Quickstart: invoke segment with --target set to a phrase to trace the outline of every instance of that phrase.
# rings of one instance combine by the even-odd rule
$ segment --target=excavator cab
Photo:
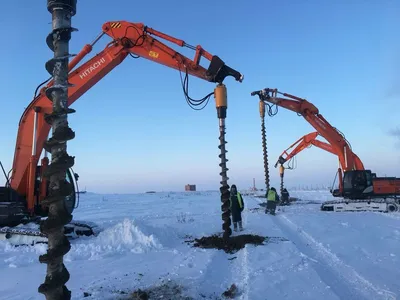
[[[343,197],[351,199],[363,199],[367,196],[373,192],[372,174],[370,170],[354,170],[352,171],[348,171],[344,172],[343,183]]]
[[[72,214],[73,211],[75,207],[76,202],[77,186],[77,181],[79,177],[78,174],[74,173],[72,169],[68,169],[66,173],[66,181],[72,185],[73,189],[71,193],[65,199],[64,203],[68,213]],[[40,171],[41,166],[37,166],[37,177],[35,189],[36,204],[35,207],[35,213],[42,216],[47,216],[48,212],[48,209],[43,209],[39,202],[40,183],[40,175],[41,169]],[[46,189],[48,194],[50,181],[47,181],[47,185]]]
[[[0,186],[0,227],[5,226],[14,226],[18,225],[25,214],[25,208],[26,210],[25,203],[20,198],[18,194],[15,190],[8,186]]]
[[[72,169],[68,169],[66,176],[66,178],[67,182],[71,184],[73,186],[73,190],[70,195],[66,197],[65,204],[66,207],[68,212],[69,212],[71,215],[75,207],[76,202],[77,188],[77,182],[79,177],[78,174],[73,172]]]

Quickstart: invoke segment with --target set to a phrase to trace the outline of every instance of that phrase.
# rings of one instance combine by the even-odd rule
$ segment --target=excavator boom
[[[233,76],[236,80],[241,82],[244,76],[237,71],[225,65],[223,61],[217,56],[212,55],[199,45],[195,47],[188,44],[182,40],[175,38],[146,26],[142,23],[132,23],[124,21],[106,22],[102,28],[104,33],[108,35],[114,40],[119,40],[130,53],[135,54],[139,56],[175,69],[179,71],[187,71],[189,74],[210,82],[222,83],[227,76]],[[179,46],[189,48],[195,51],[195,56],[193,60],[186,57],[158,40],[151,36],[155,36],[166,40]],[[201,56],[210,61],[209,67],[207,70],[200,65]]]
[[[103,33],[91,44],[85,45],[81,52],[69,63],[69,76],[68,80],[71,86],[68,90],[68,107],[124,60],[128,55],[141,57],[210,82],[222,83],[227,76],[231,76],[241,83],[244,75],[229,67],[217,56],[212,55],[200,46],[193,47],[180,40],[150,28],[141,23],[132,23],[124,21],[114,21],[104,23],[102,27]],[[36,168],[51,126],[45,121],[46,116],[52,112],[52,103],[48,98],[45,91],[50,94],[54,81],[50,81],[33,100],[25,110],[19,124],[10,183],[11,187],[20,195],[27,195],[27,210],[32,211],[34,207],[34,183],[36,175]],[[105,34],[111,37],[112,41],[99,53],[76,69],[72,69],[92,50],[93,45]],[[162,38],[177,45],[195,50],[195,56],[192,60],[174,50],[154,37]],[[200,65],[201,56],[210,62],[208,70]],[[48,68],[53,69],[49,64]]]

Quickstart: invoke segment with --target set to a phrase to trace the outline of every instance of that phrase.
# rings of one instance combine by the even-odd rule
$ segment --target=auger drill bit
[[[49,193],[42,203],[44,207],[48,207],[48,218],[41,222],[40,231],[48,236],[48,248],[47,253],[39,257],[39,262],[47,264],[47,271],[44,283],[40,285],[38,292],[44,294],[47,300],[71,299],[71,293],[64,284],[69,281],[70,275],[63,262],[64,255],[69,252],[71,247],[67,238],[64,234],[64,225],[69,223],[72,219],[72,215],[65,208],[65,198],[73,192],[73,186],[66,181],[66,173],[74,164],[74,157],[67,155],[67,141],[74,138],[75,134],[68,125],[67,114],[75,111],[68,109],[68,61],[70,56],[69,51],[69,41],[71,37],[71,32],[77,30],[71,27],[71,19],[76,13],[76,0],[47,0],[47,9],[52,15],[52,31],[46,39],[47,44],[54,53],[54,58],[46,62],[46,69],[53,76],[54,84],[46,90],[46,95],[52,102],[52,113],[45,115],[45,121],[52,126],[52,137],[45,142],[44,149],[51,153],[51,163],[46,169],[43,175],[49,180]]]
[[[285,169],[283,165],[281,164],[279,169],[280,175],[280,191],[281,197],[282,197],[284,186],[284,169]]]
[[[266,132],[265,123],[265,105],[264,101],[260,100],[259,103],[259,108],[261,120],[261,127],[262,141],[263,155],[264,167],[265,179],[266,193],[268,193],[270,186],[269,170],[269,166],[267,148]]]
[[[226,143],[225,138],[225,120],[227,113],[227,90],[225,84],[218,84],[214,91],[214,94],[219,122],[219,130],[220,134],[219,136],[220,144],[218,148],[220,149],[220,156],[219,154],[221,171],[220,174],[222,178],[220,182],[222,186],[220,188],[222,205],[221,205],[223,225],[222,224],[223,233],[223,237],[226,241],[232,235],[231,223],[230,198],[230,194],[228,182],[227,171],[229,170],[226,166],[227,161],[226,156],[227,152],[225,146]]]

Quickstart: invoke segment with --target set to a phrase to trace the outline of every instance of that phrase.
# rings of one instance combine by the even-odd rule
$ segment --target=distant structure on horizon
[[[196,191],[196,185],[187,184],[186,186],[185,184],[185,191]]]
[[[250,188],[250,191],[258,191],[258,189],[256,187],[255,182],[255,178],[253,178],[253,187]]]

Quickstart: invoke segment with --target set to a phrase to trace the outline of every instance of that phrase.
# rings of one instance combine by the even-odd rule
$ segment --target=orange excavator
[[[226,99],[221,101],[216,98],[220,95],[227,95],[223,82],[226,77],[231,76],[238,82],[242,82],[243,78],[242,74],[226,65],[219,57],[211,54],[199,45],[193,46],[180,39],[175,38],[146,26],[142,23],[133,23],[125,21],[111,21],[103,24],[101,34],[90,44],[85,45],[81,51],[71,60],[68,66],[69,70],[68,81],[70,85],[68,92],[68,106],[70,106],[86,92],[129,56],[135,58],[141,57],[184,73],[183,88],[186,100],[193,108],[205,103],[214,93],[218,114],[220,106],[226,108]],[[35,226],[30,226],[37,223],[41,217],[47,216],[47,211],[42,207],[41,203],[48,194],[49,182],[43,174],[49,164],[49,159],[47,155],[51,146],[46,141],[51,127],[46,119],[51,117],[52,103],[49,98],[53,85],[53,81],[51,77],[36,88],[34,99],[25,110],[20,120],[19,125],[12,168],[8,174],[1,165],[2,170],[6,178],[6,185],[0,188],[0,238],[9,239],[13,236],[25,235],[38,238],[37,240],[46,239]],[[203,80],[217,84],[214,92],[199,100],[194,100],[187,95],[189,74]],[[96,224],[74,220],[65,226],[65,234],[71,236],[96,234]],[[70,168],[67,173],[67,180],[74,188],[64,202],[70,214],[76,208],[78,175]],[[104,49],[86,62],[75,68],[90,51],[103,35],[107,35],[112,39]],[[163,43],[157,37],[179,46],[189,48],[195,51],[194,59],[192,60]],[[201,57],[210,62],[207,69],[200,65]],[[68,108],[68,113],[73,113],[74,109]],[[39,161],[44,149],[44,154],[39,166]],[[48,84],[40,89],[46,83]]]
[[[325,142],[318,140],[317,141],[317,137],[321,135],[317,132],[312,132],[305,135],[300,138],[282,152],[275,164],[274,167],[277,168],[279,163],[279,171],[281,179],[281,184],[283,187],[283,179],[285,170],[291,170],[295,169],[295,164],[293,161],[300,152],[307,148],[314,146],[331,153],[337,155],[332,146]],[[338,170],[338,174],[342,174],[341,168],[339,166]],[[336,193],[342,190],[340,186]],[[285,167],[284,165],[287,161],[287,165]],[[294,149],[289,152],[293,147]],[[341,183],[339,180],[339,186]]]
[[[279,163],[281,166],[281,170],[280,172],[282,176],[285,169],[294,169],[290,165],[291,160],[298,154],[305,149],[314,146],[338,156],[338,154],[331,145],[323,141],[317,140],[317,137],[321,135],[317,132],[312,132],[307,134],[300,138],[286,149],[282,152],[274,166],[276,169]],[[357,161],[357,165],[364,168],[363,164],[357,155],[353,153],[353,159]],[[343,181],[339,180],[339,189],[334,191],[333,193],[337,194],[343,191],[342,182]],[[342,170],[342,166],[338,168],[338,173],[340,178],[343,178]],[[282,166],[288,161],[288,166],[286,167]],[[287,152],[294,147],[293,151]]]
[[[258,95],[261,102],[266,103],[269,107],[269,112],[273,112],[271,106],[282,107],[292,111],[305,118],[329,144],[325,145],[318,143],[324,149],[338,156],[341,168],[339,175],[339,190],[331,191],[334,197],[343,197],[344,201],[328,201],[323,203],[320,210],[342,210],[352,211],[359,210],[370,210],[387,211],[392,209],[387,206],[392,203],[400,204],[400,178],[392,177],[377,177],[375,173],[365,169],[363,163],[352,150],[350,144],[339,130],[330,125],[328,121],[320,114],[318,108],[305,99],[300,98],[287,93],[282,93],[275,89],[267,88],[262,90],[251,92],[252,96]],[[299,151],[306,148],[306,141],[298,146]],[[282,161],[286,160],[282,157]],[[332,147],[325,147],[328,145]]]

